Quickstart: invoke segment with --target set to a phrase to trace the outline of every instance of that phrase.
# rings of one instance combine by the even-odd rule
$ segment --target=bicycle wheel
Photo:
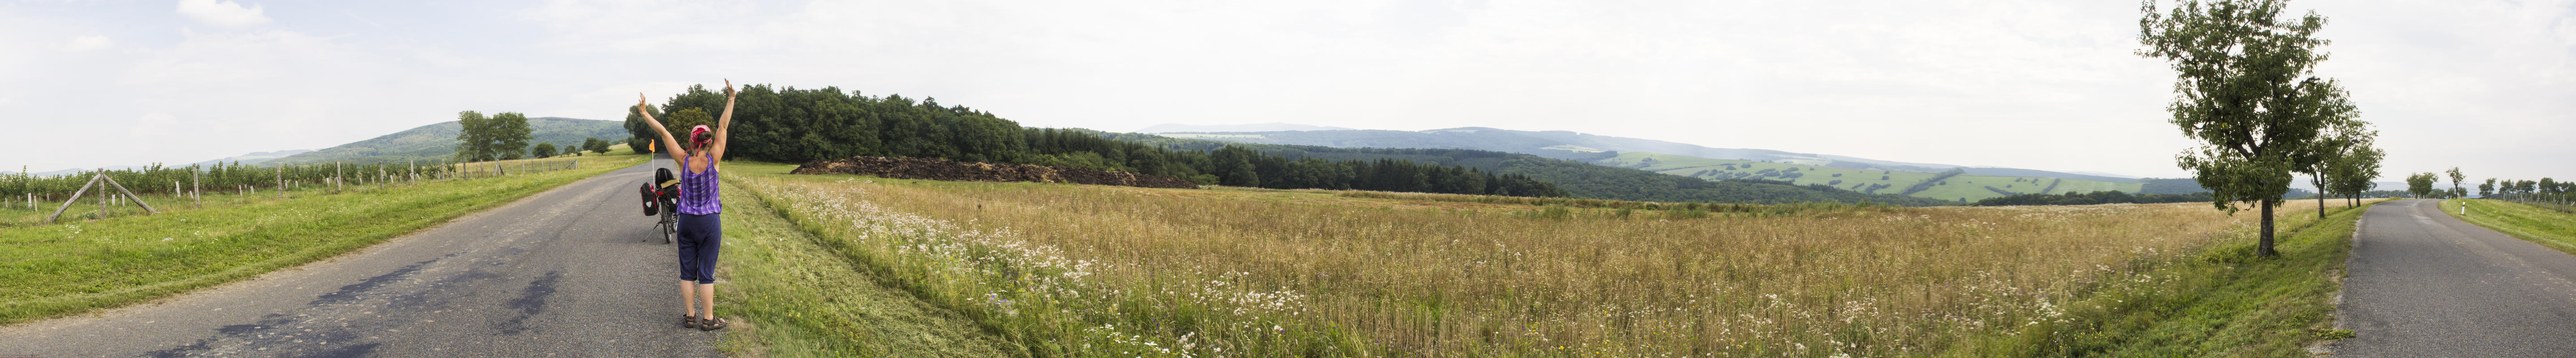
[[[666,211],[662,215],[661,233],[667,245],[674,243],[677,235],[677,228],[676,215]]]

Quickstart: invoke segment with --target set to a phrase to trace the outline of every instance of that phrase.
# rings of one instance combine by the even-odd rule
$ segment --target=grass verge
[[[2202,254],[2174,261],[2147,279],[2168,281],[2163,284],[2128,286],[2094,295],[2085,301],[2068,305],[2073,319],[2059,327],[1994,338],[1978,347],[1956,352],[1952,356],[2249,357],[2307,357],[2306,347],[2323,341],[2350,337],[2350,331],[2332,330],[2335,302],[2358,219],[2375,201],[2351,209],[2333,209],[2322,221],[2301,211],[2286,211],[2276,217],[2281,230],[2276,237],[2277,257],[2263,258],[2253,256],[2255,240],[2251,231],[2239,231]]]
[[[736,356],[759,357],[997,357],[1026,356],[957,314],[914,298],[908,293],[880,283],[877,274],[826,247],[794,223],[788,222],[761,196],[730,182],[723,191],[726,214],[724,259],[718,268],[731,284],[719,286],[726,313],[745,323],[734,328],[721,347]]]
[[[615,169],[644,162],[641,156],[582,157],[583,169],[537,172],[518,176],[364,188],[326,195],[323,190],[290,191],[284,200],[268,195],[239,198],[239,204],[190,208],[170,204],[162,214],[0,229],[0,324],[13,324],[127,305],[256,276],[274,270],[332,257]]]
[[[2576,215],[2523,204],[2493,200],[2469,199],[2451,199],[2440,202],[2442,211],[2464,221],[2568,253],[2576,254]],[[2463,205],[2468,206],[2467,215],[2460,214]]]

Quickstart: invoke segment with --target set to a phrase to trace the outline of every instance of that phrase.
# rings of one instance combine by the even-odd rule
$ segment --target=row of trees
[[[2261,212],[2261,230],[2256,249],[2257,256],[2276,256],[2273,211],[2298,174],[2309,174],[2321,191],[2357,196],[2376,174],[2379,151],[2368,147],[2375,134],[2338,81],[2314,76],[2314,67],[2329,57],[2316,49],[2331,42],[2315,36],[2327,21],[2315,13],[2284,19],[2285,0],[2184,2],[2167,13],[2159,13],[2154,2],[2144,6],[2138,39],[2146,48],[2137,52],[2144,57],[2164,59],[2177,74],[2169,121],[2200,144],[2176,157],[2178,166],[2194,172],[2198,185],[2212,191],[2213,206],[2232,214],[2237,202],[2256,202]]]
[[[461,127],[457,137],[455,160],[459,162],[470,162],[518,159],[527,154],[528,142],[532,140],[532,131],[524,114],[513,112],[504,112],[488,117],[476,111],[464,111],[459,114],[458,121]],[[549,144],[543,146],[546,153],[540,153],[537,157],[552,156],[553,146]]]
[[[751,85],[743,87],[736,101],[728,151],[730,157],[768,161],[795,162],[856,156],[883,156],[937,158],[960,161],[1060,165],[1180,177],[1207,184],[1276,188],[1324,188],[1522,196],[1563,196],[1567,193],[1551,184],[1517,175],[1501,175],[1477,169],[1399,160],[1359,161],[1298,160],[1232,146],[1207,150],[1179,150],[1105,138],[1089,131],[1025,128],[987,112],[960,106],[942,106],[933,98],[918,101],[897,95],[873,97],[832,87],[804,89]],[[690,126],[712,124],[712,113],[723,111],[724,95],[697,85],[657,107],[648,107],[673,133],[683,135]],[[639,115],[630,113],[627,126],[640,152],[654,149],[641,138],[659,138]]]
[[[2488,178],[2484,183],[2479,185],[2479,196],[2516,195],[2524,195],[2541,194],[2554,195],[2576,193],[2576,182],[2565,182],[2557,181],[2551,178],[2542,178],[2538,181],[2526,180],[2504,180],[2500,182],[2495,178]]]
[[[590,138],[586,138],[579,150],[589,151],[595,153],[603,154],[609,151],[611,146],[613,146],[612,141],[604,140],[594,137]]]
[[[2033,193],[1983,199],[1973,203],[1979,206],[2028,205],[2084,205],[2126,203],[2176,203],[2210,201],[2212,196],[2206,192],[2191,194],[2131,194],[2118,191],[2098,191],[2090,193],[2079,193],[2072,191],[2062,194]]]
[[[530,150],[535,158],[544,158],[562,155],[569,155],[586,151],[598,153],[607,153],[612,142],[593,137],[586,138],[584,143],[577,147],[569,145],[558,147],[551,143],[540,143]]]

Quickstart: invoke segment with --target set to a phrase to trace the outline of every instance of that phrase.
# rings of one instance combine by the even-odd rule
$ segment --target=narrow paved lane
[[[2376,205],[2366,213],[2358,233],[2338,313],[2338,325],[2356,331],[2357,336],[2337,343],[2330,348],[2336,357],[2576,357],[2576,257],[2446,216],[2434,200],[2402,200]]]
[[[33,354],[49,357],[139,356],[490,357],[717,356],[710,343],[723,333],[679,328],[675,252],[653,232],[653,221],[636,209],[635,186],[649,179],[651,166],[636,166],[589,178],[344,256],[154,303],[0,329],[0,354]]]

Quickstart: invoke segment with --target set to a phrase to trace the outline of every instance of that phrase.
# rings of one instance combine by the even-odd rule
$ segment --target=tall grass
[[[165,212],[157,215],[111,217],[97,220],[67,220],[52,225],[0,228],[0,325],[114,307],[232,281],[344,253],[623,166],[643,163],[643,156],[599,156],[576,159],[587,162],[580,170],[552,171],[485,179],[429,182],[424,184],[353,187],[336,194],[320,187],[291,191],[281,200],[271,192],[257,195],[210,195],[203,208],[176,203],[156,204]]]
[[[2156,292],[2185,280],[2160,269],[2174,265],[2210,265],[2203,255],[2223,242],[2239,242],[2256,217],[2223,215],[2204,204],[1918,208],[1817,205],[1759,215],[1711,215],[1702,207],[1648,213],[1564,205],[1427,205],[1412,200],[1327,200],[1299,192],[1178,190],[1013,183],[946,183],[831,176],[757,176],[740,180],[831,246],[937,304],[959,310],[1042,356],[1836,356],[2017,355],[2051,343],[2013,338],[2053,336],[2097,311],[2132,308],[2096,296],[2104,292]],[[2284,227],[2304,225],[2295,215],[2282,215]],[[2294,202],[2282,212],[2314,209]]]

